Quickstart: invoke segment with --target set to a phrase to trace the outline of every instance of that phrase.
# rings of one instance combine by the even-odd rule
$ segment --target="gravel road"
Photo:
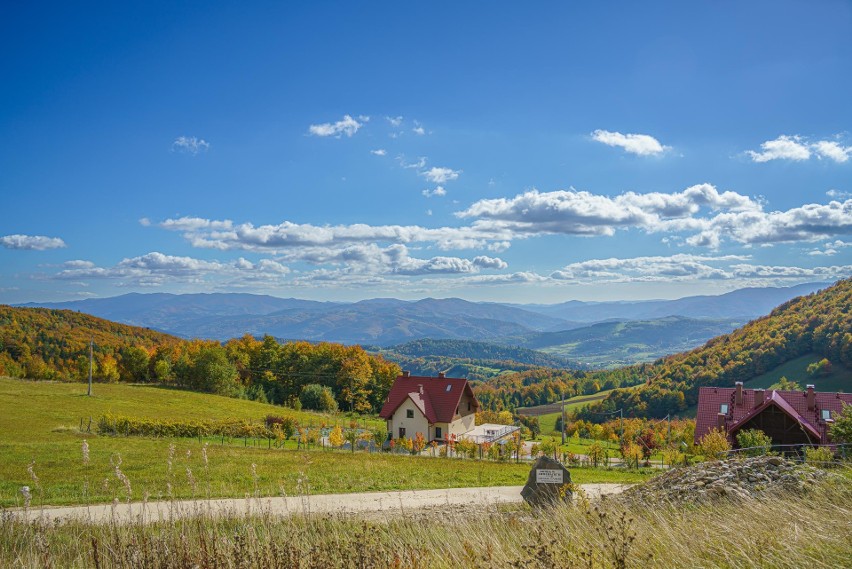
[[[118,523],[135,522],[149,523],[158,521],[202,515],[233,516],[266,513],[275,516],[298,514],[371,514],[380,513],[386,515],[402,514],[411,511],[460,505],[486,507],[500,504],[521,502],[521,485],[492,487],[456,488],[432,490],[399,491],[264,498],[220,499],[185,501],[172,501],[136,502],[129,504],[33,508],[28,511],[18,510],[6,511],[13,516],[61,523],[76,520],[102,523],[113,521]],[[580,486],[591,500],[602,495],[619,493],[629,486],[617,484],[586,484]]]

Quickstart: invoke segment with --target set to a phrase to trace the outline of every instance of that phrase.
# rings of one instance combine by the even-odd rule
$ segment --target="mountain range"
[[[582,361],[583,350],[595,352],[604,336],[623,356],[624,346],[651,329],[659,349],[648,355],[639,348],[636,358],[611,357],[609,363],[628,363],[699,345],[711,337],[732,330],[738,325],[767,313],[774,307],[792,298],[824,288],[826,283],[810,283],[789,288],[747,288],[716,296],[695,296],[671,300],[593,302],[572,301],[553,305],[472,302],[456,298],[409,301],[390,298],[369,299],[358,302],[327,302],[238,293],[182,294],[129,294],[109,298],[51,303],[29,303],[20,306],[68,309],[127,324],[149,328],[188,338],[196,337],[223,340],[248,334],[258,337],[267,334],[277,338],[335,342],[385,347],[423,338],[481,341],[546,350],[556,355]],[[615,326],[613,322],[655,321],[644,326]],[[607,365],[607,353],[595,353],[594,365]],[[585,343],[585,349],[558,349],[565,344]],[[588,326],[608,322],[610,326]]]

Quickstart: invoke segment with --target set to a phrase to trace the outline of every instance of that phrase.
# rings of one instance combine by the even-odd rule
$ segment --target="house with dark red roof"
[[[446,441],[453,435],[459,437],[473,430],[475,426],[475,414],[480,407],[466,378],[450,378],[441,373],[436,377],[412,376],[406,370],[401,376],[397,377],[380,412],[380,416],[387,421],[387,428],[392,438],[414,438],[420,432],[427,441]]]
[[[711,429],[722,428],[733,447],[737,446],[736,435],[740,430],[759,429],[770,437],[775,445],[793,445],[798,444],[813,445],[830,443],[829,428],[837,415],[842,411],[844,404],[852,406],[852,394],[825,392],[816,392],[813,385],[808,385],[805,391],[789,391],[754,389],[744,389],[742,382],[737,382],[734,388],[710,387],[700,387],[695,434],[696,445]]]

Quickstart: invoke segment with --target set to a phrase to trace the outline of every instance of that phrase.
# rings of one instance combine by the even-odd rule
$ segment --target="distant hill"
[[[681,411],[696,404],[699,387],[712,385],[728,387],[739,381],[747,382],[802,356],[815,354],[848,368],[852,366],[852,279],[845,279],[824,290],[785,302],[766,316],[751,322],[736,331],[710,340],[703,347],[661,359],[650,369],[646,368],[647,383],[642,388],[615,391],[602,402],[588,408],[588,418],[594,417],[593,413],[623,409],[626,415],[660,417]],[[787,377],[799,383],[815,383],[806,377]]]
[[[522,371],[542,367],[558,369],[579,368],[579,364],[535,350],[467,340],[443,340],[419,339],[378,351],[382,356],[417,375],[434,375],[441,372],[474,380],[486,381],[508,371]]]
[[[701,319],[736,320],[742,322],[765,315],[777,306],[791,299],[804,294],[808,294],[827,287],[831,283],[809,283],[791,287],[775,288],[744,288],[720,295],[712,296],[692,296],[674,300],[595,302],[570,301],[565,303],[549,305],[521,305],[524,309],[541,313],[549,316],[577,322],[600,322],[608,320],[647,320],[675,316]]]
[[[496,341],[516,343],[521,346],[568,359],[593,368],[610,368],[644,362],[650,362],[664,356],[693,348],[716,336],[729,332],[745,322],[733,320],[698,319],[672,316],[653,320],[621,321],[599,323],[580,328],[556,332],[542,332],[519,338],[512,338]]]
[[[267,334],[280,338],[360,344],[392,345],[418,338],[466,339],[483,340],[504,336],[571,327],[570,322],[514,307],[491,303],[474,303],[459,299],[425,299],[418,301],[405,301],[393,299],[375,299],[352,303],[320,302],[240,294],[149,295],[132,294],[111,298],[48,304],[44,306],[85,311],[98,316],[163,330],[184,337],[196,337],[223,340],[248,334],[259,336]]]

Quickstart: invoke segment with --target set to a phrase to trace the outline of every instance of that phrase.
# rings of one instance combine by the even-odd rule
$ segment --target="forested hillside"
[[[0,375],[46,379],[80,380],[87,377],[89,369],[89,342],[94,340],[95,374],[97,378],[130,380],[137,379],[134,358],[142,352],[148,352],[156,347],[176,344],[182,342],[177,337],[143,328],[125,325],[73,311],[36,308],[14,308],[0,304]]]
[[[0,375],[37,379],[81,381],[87,378],[89,370],[89,340],[94,339],[93,377],[98,381],[154,382],[202,391],[299,406],[305,388],[318,396],[307,401],[323,401],[324,411],[331,406],[363,412],[378,411],[400,367],[379,356],[372,356],[359,347],[328,343],[293,342],[281,344],[271,337],[258,340],[248,335],[225,343],[203,340],[185,340],[150,330],[129,326],[66,310],[0,306]],[[329,393],[333,401],[321,398],[324,391]]]
[[[446,340],[422,339],[412,341],[385,349],[377,350],[380,354],[416,375],[434,375],[441,371],[451,376],[464,377],[473,380],[487,381],[506,372],[519,371],[526,371],[542,367],[560,369],[581,367],[567,360],[538,351],[518,347],[466,340]]]
[[[698,349],[664,358],[655,362],[645,386],[631,390],[616,390],[601,403],[587,407],[584,418],[594,418],[596,413],[624,409],[625,415],[659,417],[682,411],[697,402],[698,389],[702,386],[733,386],[736,381],[747,381],[795,358],[811,353],[817,354],[828,361],[852,367],[852,279],[845,279],[820,292],[796,298],[779,306],[767,316],[751,322],[733,333],[714,338]],[[807,378],[788,378],[795,381]]]

